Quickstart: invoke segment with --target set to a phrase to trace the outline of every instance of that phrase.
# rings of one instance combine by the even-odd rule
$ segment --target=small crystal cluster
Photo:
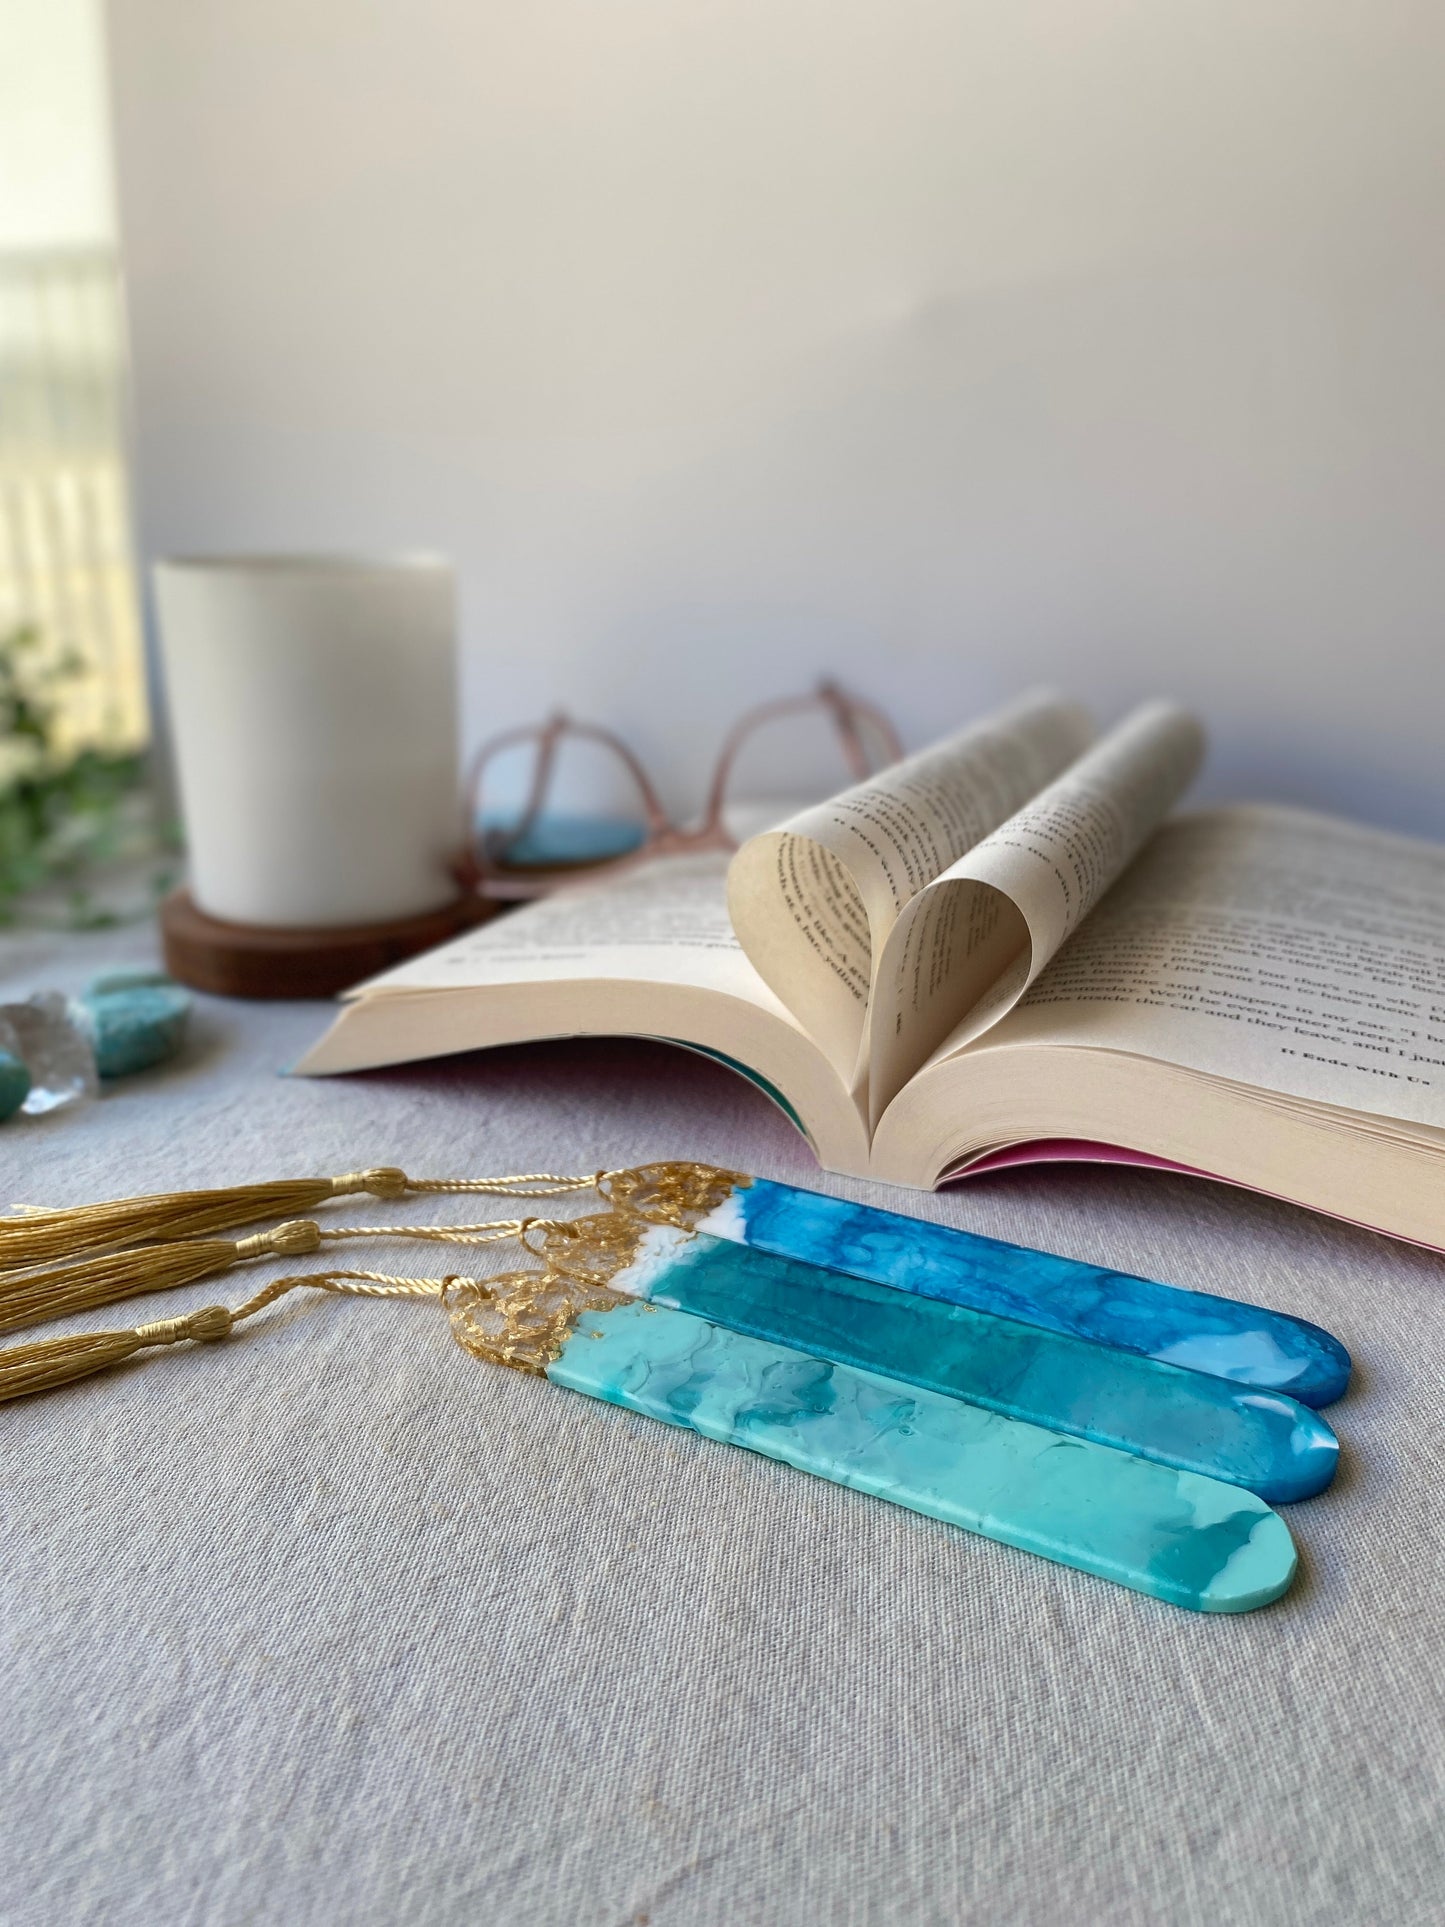
[[[23,1002],[0,1005],[0,1048],[24,1074],[26,1086],[16,1107],[35,1116],[99,1094],[99,1078],[93,1046],[72,1013],[71,1002],[58,991],[39,992]],[[12,1089],[19,1086],[13,1070],[9,1072]]]
[[[159,974],[117,973],[96,980],[78,1000],[56,991],[38,992],[24,1001],[0,1005],[0,1122],[19,1111],[38,1116],[99,1095],[101,1079],[124,1075],[164,1062],[182,1047],[191,1000],[188,994]]]

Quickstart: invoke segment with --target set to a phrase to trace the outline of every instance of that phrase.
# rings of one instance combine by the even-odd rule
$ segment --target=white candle
[[[431,557],[387,559],[278,557],[174,558],[156,564],[155,583],[164,668],[195,901],[205,913],[223,920],[270,927],[365,925],[441,908],[458,894],[447,865],[460,840],[456,727],[455,591],[450,565]]]

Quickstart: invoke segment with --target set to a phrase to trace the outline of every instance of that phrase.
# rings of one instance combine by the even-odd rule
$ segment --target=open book
[[[357,988],[298,1072],[335,1073],[544,1037],[630,1033],[674,1041],[721,1059],[765,1087],[805,1134],[825,1168],[919,1188],[1028,1157],[1097,1157],[1161,1163],[1251,1186],[1429,1245],[1445,1245],[1445,850],[1297,810],[1245,805],[1171,817],[1202,756],[1199,727],[1173,706],[1148,705],[1096,743],[1081,710],[1037,695],[746,841],[733,857],[672,857],[572,889],[504,916]]]

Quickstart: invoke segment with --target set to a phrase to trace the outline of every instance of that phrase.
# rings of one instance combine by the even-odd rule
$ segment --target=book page
[[[867,1072],[867,1013],[878,959],[899,915],[929,884],[1046,786],[1089,742],[1091,726],[1078,706],[1038,694],[744,843],[729,870],[728,897],[733,926],[757,971],[815,1039],[843,1078],[861,1095]]]
[[[726,854],[661,858],[597,882],[572,886],[496,918],[359,986],[347,995],[354,998],[397,990],[438,990],[518,983],[613,977],[686,984],[717,989],[780,1009],[745,957],[730,924],[726,899]]]
[[[863,1117],[845,1085],[792,1015],[757,976],[732,932],[725,907],[726,852],[663,857],[559,892],[493,920],[348,992],[332,1025],[292,1069],[299,1074],[325,1075],[532,1040],[578,1036],[639,1036],[680,1043],[730,1066],[761,1087],[803,1132],[827,1167],[861,1173],[867,1167],[868,1141]]]
[[[880,960],[870,1013],[869,1114],[874,1125],[898,1091],[941,1043],[957,1049],[1004,1016],[1108,891],[1196,774],[1204,748],[1196,721],[1173,705],[1155,703],[1138,709],[1024,807],[921,891],[896,920]]]
[[[1161,830],[1127,878],[1061,953],[990,1042],[1097,1044],[1152,1057],[1292,1098],[1445,1128],[1445,849],[1304,812],[1250,806],[1185,817]]]

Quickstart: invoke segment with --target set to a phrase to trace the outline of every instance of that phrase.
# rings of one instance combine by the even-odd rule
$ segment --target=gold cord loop
[[[543,1173],[535,1173],[483,1180],[455,1179],[409,1180],[409,1189],[420,1194],[486,1194],[502,1196],[544,1198],[594,1188],[606,1174],[599,1172],[591,1175],[571,1176]]]
[[[690,1161],[666,1161],[600,1174],[596,1186],[599,1196],[612,1207],[649,1223],[692,1229],[713,1210],[723,1204],[734,1189],[752,1182],[748,1175]]]
[[[382,1238],[390,1237],[422,1241],[478,1245],[518,1236],[536,1219],[522,1218],[452,1226],[412,1226],[404,1225],[327,1227],[318,1231],[320,1241],[336,1241],[367,1237]]]

